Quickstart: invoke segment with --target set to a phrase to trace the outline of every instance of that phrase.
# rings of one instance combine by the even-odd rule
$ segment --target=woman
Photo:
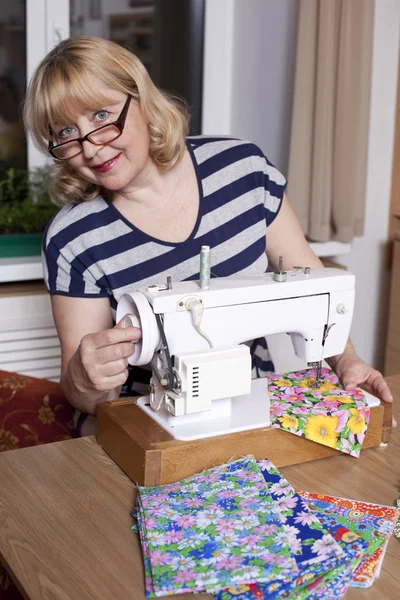
[[[198,257],[202,244],[212,246],[212,275],[225,276],[237,273],[264,273],[267,267],[276,268],[279,256],[284,255],[284,268],[297,264],[319,267],[323,266],[309,246],[284,193],[285,180],[255,145],[235,139],[212,137],[186,138],[188,118],[184,107],[155,88],[139,59],[121,47],[101,38],[81,37],[63,41],[48,54],[36,70],[28,89],[25,107],[25,122],[38,146],[53,156],[57,168],[52,192],[56,199],[66,204],[49,225],[44,238],[43,250],[45,277],[51,295],[54,317],[62,347],[62,387],[71,404],[84,413],[95,415],[99,401],[116,398],[128,375],[127,358],[141,333],[139,329],[113,326],[113,316],[119,296],[139,285],[164,281],[169,274],[173,280],[198,279]],[[393,399],[381,374],[358,359],[350,340],[343,354],[329,360],[348,390],[360,384],[387,402]]]

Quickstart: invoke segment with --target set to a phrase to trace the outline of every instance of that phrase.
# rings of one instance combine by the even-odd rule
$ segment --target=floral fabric
[[[307,588],[307,593],[312,592],[312,595],[305,595],[304,598],[311,598],[325,600],[341,598],[345,595],[351,585],[355,573],[363,557],[368,550],[369,546],[368,540],[343,527],[343,526],[337,515],[333,513],[328,515],[317,511],[315,513],[318,517],[326,530],[332,535],[342,548],[346,556],[342,564],[340,569],[334,569],[326,573],[321,577],[312,583],[312,586]]]
[[[316,442],[336,449],[358,458],[370,418],[370,411],[362,390],[358,388],[351,391],[345,391],[341,385],[337,375],[328,369],[322,369],[321,373],[325,381],[316,390],[311,386],[315,381],[316,371],[312,370],[288,373],[284,375],[270,375],[269,380],[269,393],[271,408],[271,422],[272,426]]]
[[[65,397],[58,383],[4,371],[0,371],[0,452],[25,447],[69,439],[75,436],[73,417],[73,409]]]
[[[353,537],[358,536],[368,541],[368,548],[354,574],[351,586],[356,587],[369,587],[379,575],[384,556],[387,546],[388,540],[392,533],[399,513],[396,508],[335,497],[327,495],[315,494],[304,492],[298,492],[307,504],[309,508],[321,518],[322,513],[328,517],[333,517],[340,527],[341,532],[351,532]]]
[[[188,592],[211,592],[216,600],[268,600],[283,598],[293,600],[337,600],[345,595],[350,586],[368,587],[378,575],[388,540],[396,524],[397,512],[395,508],[305,492],[296,492],[269,459],[257,462],[248,457],[239,461],[209,470],[178,483],[157,488],[139,488],[138,509],[131,514],[137,517],[143,552],[146,580],[146,595],[152,597]]]
[[[330,579],[334,579],[336,587],[338,582],[337,577],[343,573],[351,572],[346,581],[350,582],[354,561],[359,561],[367,544],[361,540],[347,549],[345,544],[335,540],[318,516],[309,510],[308,506],[272,463],[268,460],[258,461],[261,470],[284,527],[285,536],[281,538],[281,544],[287,544],[295,557],[299,572],[297,576],[288,576],[285,580],[251,585],[233,586],[215,595],[216,600],[251,600],[281,598],[289,598],[299,600],[311,597],[310,595],[318,586],[327,585]]]
[[[177,483],[156,487],[138,487],[138,521],[146,572],[146,595],[151,597],[188,592],[215,592],[228,586],[280,580],[299,572],[288,544],[282,542],[285,532],[260,468],[254,459],[247,457],[229,464],[211,469]]]

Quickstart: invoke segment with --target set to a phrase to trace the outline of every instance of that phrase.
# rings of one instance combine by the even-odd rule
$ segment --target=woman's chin
[[[111,192],[122,191],[129,183],[129,181],[125,181],[120,177],[112,176],[107,177],[102,177],[96,178],[96,183]]]

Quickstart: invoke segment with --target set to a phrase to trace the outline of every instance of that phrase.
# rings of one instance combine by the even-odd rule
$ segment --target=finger
[[[379,397],[382,401],[390,403],[394,402],[393,401],[393,397],[388,386],[381,373],[377,371],[373,371],[368,377],[366,381],[361,386],[364,390],[374,395]]]
[[[128,371],[127,369],[117,375],[113,375],[108,377],[104,376],[96,380],[93,385],[94,389],[98,391],[104,392],[112,390],[121,386],[125,383],[128,377]]]
[[[113,327],[115,328],[88,335],[83,338],[81,343],[92,349],[96,349],[121,343],[121,342],[136,341],[141,338],[141,331],[135,327],[121,328]]]
[[[125,358],[121,358],[121,359],[105,363],[101,365],[101,368],[99,368],[99,373],[102,379],[112,377],[116,375],[119,375],[127,371],[128,367],[128,360]]]
[[[351,376],[344,376],[343,381],[342,379],[343,388],[347,391],[351,391],[355,389],[359,384],[359,383],[356,378],[355,378]]]
[[[395,418],[393,416],[392,421],[392,428],[396,428],[397,426],[397,422]]]
[[[120,343],[100,348],[96,352],[94,359],[95,364],[102,365],[123,359],[126,361],[126,358],[134,353],[135,349],[133,342],[120,342]]]

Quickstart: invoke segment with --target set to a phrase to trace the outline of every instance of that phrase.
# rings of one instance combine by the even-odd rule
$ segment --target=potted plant
[[[24,169],[6,168],[0,176],[0,258],[20,256],[29,256],[40,255],[42,234],[47,224],[58,208],[52,201],[48,193],[50,173],[49,166],[28,171]]]

